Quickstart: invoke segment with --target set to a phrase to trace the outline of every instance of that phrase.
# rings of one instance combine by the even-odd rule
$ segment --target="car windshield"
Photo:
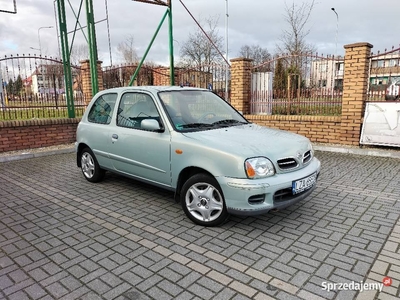
[[[209,91],[203,90],[180,90],[178,91],[170,91],[160,92],[159,96],[165,107],[171,121],[176,130],[181,131],[191,131],[206,130],[239,125],[246,124],[249,122],[226,102],[218,96]]]

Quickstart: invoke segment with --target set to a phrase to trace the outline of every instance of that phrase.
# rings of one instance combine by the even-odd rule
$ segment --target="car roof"
[[[166,91],[173,91],[194,90],[201,90],[208,91],[207,89],[201,88],[188,87],[174,86],[129,86],[127,87],[120,87],[108,89],[99,92],[98,94],[101,94],[110,92],[114,92],[119,93],[127,91],[146,91],[154,93]]]

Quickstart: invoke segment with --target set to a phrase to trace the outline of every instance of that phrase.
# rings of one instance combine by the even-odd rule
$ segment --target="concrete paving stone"
[[[219,272],[232,279],[227,273],[235,268],[203,255],[210,250],[222,256],[223,262],[235,261],[247,268],[245,275],[251,277],[250,284],[254,283],[253,288],[262,281],[247,271],[256,269],[270,278],[278,278],[284,274],[271,265],[276,262],[288,265],[292,261],[311,266],[326,261],[314,271],[322,281],[330,277],[340,280],[347,278],[333,273],[332,268],[339,268],[362,277],[372,263],[361,257],[375,259],[389,233],[379,229],[397,219],[387,217],[399,203],[390,200],[391,195],[381,194],[388,191],[388,185],[371,170],[376,170],[383,166],[392,171],[392,177],[399,173],[399,168],[380,159],[367,160],[351,156],[345,156],[322,153],[324,171],[320,178],[320,184],[310,199],[287,209],[254,218],[234,217],[221,227],[204,229],[194,225],[183,216],[180,206],[172,203],[171,195],[164,196],[134,181],[109,174],[104,183],[96,186],[97,195],[82,194],[77,190],[90,190],[94,185],[82,180],[79,168],[69,168],[66,155],[61,169],[72,179],[62,183],[46,179],[47,173],[42,177],[29,178],[22,171],[29,161],[8,163],[14,167],[6,184],[13,184],[12,193],[18,186],[20,195],[12,199],[12,210],[0,210],[0,214],[6,211],[13,220],[12,227],[19,236],[30,236],[25,240],[42,254],[56,257],[59,252],[71,261],[59,264],[60,268],[75,271],[76,275],[70,272],[60,272],[42,279],[48,286],[57,282],[69,290],[61,281],[73,275],[86,288],[86,283],[82,279],[98,279],[102,274],[81,274],[75,266],[81,267],[82,262],[76,259],[80,256],[67,255],[68,248],[76,251],[93,245],[88,243],[105,236],[111,242],[96,241],[98,245],[107,248],[103,251],[90,248],[100,254],[107,251],[107,255],[91,261],[99,267],[96,262],[106,258],[118,264],[112,274],[130,285],[141,285],[143,300],[149,297],[144,286],[148,281],[131,272],[130,268],[124,267],[124,259],[133,262],[146,258],[152,261],[148,246],[136,242],[145,239],[154,243],[150,248],[163,247],[176,250],[179,255],[164,263],[166,253],[157,252],[159,261],[153,260],[150,270],[156,273],[176,269],[169,266],[172,262],[189,270],[176,284],[183,289],[184,279],[192,274],[221,283],[211,276],[212,272]],[[16,253],[24,250],[16,246],[12,257],[27,255],[33,262],[24,268],[30,277],[34,269],[38,278],[46,274],[41,267],[49,262],[41,258],[37,259],[25,252]],[[301,275],[289,274],[288,280],[302,280],[303,275],[308,276],[297,296],[302,293],[313,293],[305,288],[309,283],[321,287],[321,281],[315,283],[311,270],[300,269]],[[304,245],[289,250],[275,246],[286,238]],[[208,267],[203,276],[193,271],[196,263]],[[124,240],[119,229],[127,230],[138,238]],[[285,253],[294,253],[310,260],[307,264],[300,259],[285,257]],[[227,287],[232,294],[229,299],[250,298]],[[264,294],[276,299],[279,289],[271,291],[267,289]],[[91,233],[74,233],[77,228],[90,228]],[[56,229],[64,233],[57,236],[50,236],[48,231]],[[28,201],[39,208],[28,214]],[[344,174],[341,170],[347,170],[350,162],[363,166],[352,168]],[[174,236],[187,241],[183,243],[170,243]],[[17,241],[19,237],[11,232],[6,235],[13,238],[9,245]],[[101,225],[108,223],[115,225],[114,232]],[[151,206],[144,207],[144,199],[153,201]],[[60,155],[52,158],[52,164],[58,164]],[[330,239],[338,244],[321,243],[325,239]],[[20,268],[7,268],[5,275]],[[36,225],[23,226],[24,219]],[[110,259],[112,253],[118,254],[120,259]],[[38,169],[39,164],[31,164],[31,170]],[[380,261],[387,262],[390,258],[387,254]],[[123,294],[116,293],[116,299],[122,300]],[[36,223],[40,224],[46,230],[38,229]],[[304,247],[312,247],[315,251],[309,251]],[[125,247],[117,252],[118,245]],[[162,218],[155,214],[162,211]],[[157,278],[157,274],[152,274],[151,279]],[[49,248],[41,250],[46,243]],[[48,204],[57,200],[57,205]],[[17,179],[28,178],[23,182]],[[200,298],[193,294],[193,299]],[[368,164],[374,162],[373,168]],[[369,221],[373,226],[367,227]],[[348,260],[341,265],[343,259]],[[196,283],[197,278],[189,286]]]
[[[107,270],[103,268],[100,268],[94,271],[90,272],[79,279],[84,283],[87,283],[97,278],[98,278],[104,274],[107,273]]]
[[[57,299],[58,299],[67,294],[68,294],[68,290],[63,287],[62,285],[57,282],[55,282],[50,285],[46,287],[46,290],[53,296]]]
[[[143,279],[143,278],[129,271],[126,272],[121,274],[120,273],[119,277],[133,286],[135,286],[144,280]]]
[[[196,295],[202,299],[208,300],[209,299],[213,299],[213,298],[215,295],[215,293],[211,291],[196,283],[194,283],[188,287],[187,290],[193,294]]]
[[[5,268],[14,264],[14,263],[9,257],[5,256],[0,258],[0,267],[1,269]]]
[[[151,288],[151,287],[156,286],[158,282],[163,281],[161,280],[165,279],[157,274],[155,274],[147,278],[135,287],[144,292]]]
[[[323,289],[322,285],[316,285],[312,283],[307,283],[303,288],[304,290],[317,295],[325,299],[333,299],[336,297],[336,293],[332,291],[327,292],[329,291]]]
[[[103,281],[97,278],[87,283],[87,287],[88,287],[95,292],[100,295],[105,293],[111,289],[111,287]]]
[[[154,273],[149,270],[148,268],[144,267],[141,265],[136,265],[138,266],[133,267],[130,271],[135,274],[139,276],[144,279],[151,277]]]
[[[173,246],[175,244],[169,240],[162,238],[158,238],[154,240],[154,244],[155,243],[160,246],[163,246],[165,248],[169,248]]]
[[[310,276],[311,276],[310,273],[305,272],[300,270],[295,274],[289,282],[291,284],[296,286],[297,287],[301,287],[303,286],[305,282],[307,282]]]
[[[79,279],[80,278],[88,274],[89,272],[83,268],[79,265],[74,265],[67,269],[67,271],[73,275],[74,277]]]
[[[276,295],[279,291],[279,289],[263,281],[262,281],[255,279],[250,282],[249,286],[255,289],[257,292],[256,296],[252,297],[255,299],[265,299],[263,298],[270,299],[272,296],[274,300]]]
[[[60,298],[59,300],[69,300],[82,299],[82,296],[89,293],[90,291],[87,287],[83,286],[82,286],[74,290]]]
[[[15,300],[30,300],[29,296],[24,292],[22,291],[17,291],[17,292],[13,294],[8,296],[8,299]]]
[[[288,263],[288,266],[292,267],[297,270],[301,270],[305,271],[309,273],[314,273],[317,269],[317,267],[313,266],[300,262],[296,260],[292,260],[292,261]],[[292,274],[294,274],[293,272]],[[318,264],[319,266],[319,263]]]
[[[48,277],[40,281],[40,284],[45,287],[51,284],[59,281],[63,278],[68,276],[68,273],[64,271],[62,271],[54,275]]]
[[[24,289],[25,293],[31,297],[31,298],[36,300],[37,299],[41,298],[47,295],[47,292],[39,285],[35,283],[35,284],[32,285]]]
[[[264,272],[271,276],[282,280],[285,281],[289,281],[292,276],[293,275],[285,273],[280,270],[270,267],[269,267],[263,271],[266,271]]]
[[[92,291],[90,291],[90,292],[84,295],[83,295],[81,299],[84,300],[103,300],[105,299],[101,297],[101,296],[96,293]]]
[[[398,297],[388,294],[384,293],[380,293],[378,297],[379,300],[394,300],[398,299]]]
[[[157,284],[157,288],[158,287],[169,294],[175,297],[184,291],[183,290],[179,285],[178,285],[168,280],[164,279]]]
[[[146,292],[152,299],[164,299],[166,300],[173,299],[173,296],[168,294],[159,288],[155,286],[156,287],[153,287]]]
[[[18,283],[25,280],[29,278],[29,277],[23,270],[19,269],[14,271],[13,271],[7,274],[15,283]]]
[[[187,291],[185,291],[183,292],[174,298],[174,300],[191,300],[195,298],[195,296]]]
[[[37,282],[41,281],[50,276],[50,275],[45,272],[40,268],[36,268],[36,269],[31,270],[28,272],[29,276]]]
[[[241,294],[237,294],[231,299],[234,300],[249,300],[252,299]]]
[[[2,290],[2,291],[7,288],[12,286],[15,283],[6,275],[2,275],[4,276],[0,276],[0,290]]]
[[[340,269],[341,268],[336,268],[330,278],[332,278],[335,276],[336,276],[348,279],[345,281],[341,281],[344,282],[354,281],[358,282],[362,281],[365,275],[365,274],[360,275],[355,273]]]
[[[192,272],[186,275],[180,280],[176,283],[180,286],[185,289],[191,285],[199,279],[202,275],[199,273],[195,271],[192,271]]]
[[[203,264],[203,265],[211,269],[213,269],[217,271],[222,273],[226,273],[229,269],[227,266],[215,260],[209,259]]]
[[[354,267],[353,266],[352,272],[363,276],[367,274],[370,268],[371,264],[365,262],[359,261],[358,261]]]

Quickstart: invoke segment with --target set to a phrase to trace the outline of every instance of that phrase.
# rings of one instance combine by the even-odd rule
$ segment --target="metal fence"
[[[68,117],[68,113],[64,89],[64,71],[62,61],[49,57],[41,57],[32,55],[2,57],[0,60],[0,80],[1,84],[0,93],[0,121],[22,119]],[[85,103],[82,92],[82,88],[80,80],[80,68],[72,65],[72,72],[74,80],[74,99],[75,113],[78,117],[82,115],[85,108]]]
[[[331,56],[321,56],[317,54],[305,54],[303,55],[286,55],[277,57],[253,68],[250,107],[252,114],[317,115],[340,115],[341,111],[343,84],[344,62],[343,58]]]

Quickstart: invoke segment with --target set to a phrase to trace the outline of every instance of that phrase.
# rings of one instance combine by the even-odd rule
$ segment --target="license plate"
[[[293,195],[300,193],[309,189],[316,183],[317,174],[316,172],[306,177],[292,182],[292,191]]]

